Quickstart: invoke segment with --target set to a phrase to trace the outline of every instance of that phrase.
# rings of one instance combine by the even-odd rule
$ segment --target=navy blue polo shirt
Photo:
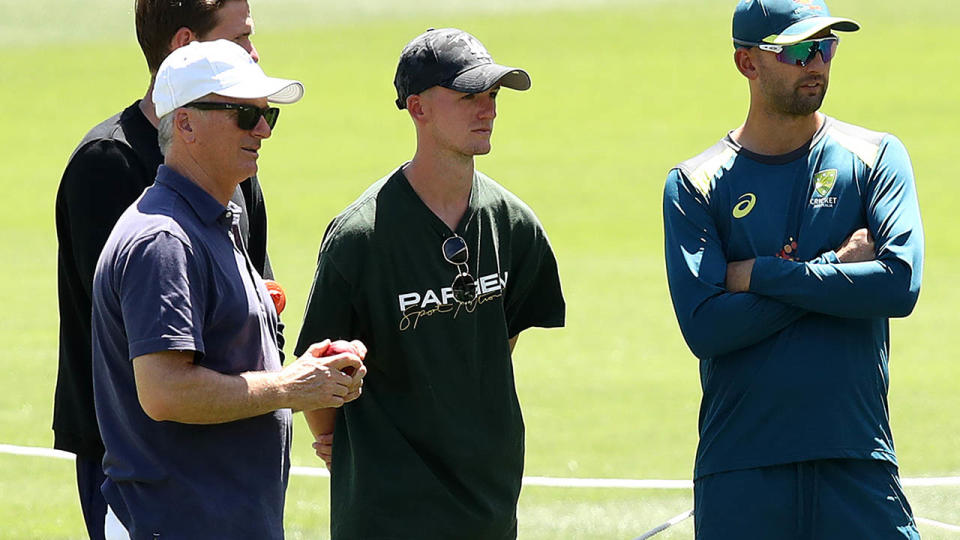
[[[104,470],[108,478],[102,487],[103,495],[134,538],[148,537],[189,538],[282,538],[284,495],[288,478],[291,413],[288,408],[248,419],[212,425],[193,425],[149,419],[137,398],[132,359],[146,354],[170,350],[193,351],[196,364],[224,374],[279,370],[281,365],[276,341],[278,318],[265,286],[236,239],[240,208],[230,202],[226,208],[195,183],[162,165],[155,182],[122,214],[100,255],[93,284],[93,367],[96,413],[105,445]]]

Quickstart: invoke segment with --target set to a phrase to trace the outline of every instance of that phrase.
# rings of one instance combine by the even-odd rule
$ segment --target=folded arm
[[[700,358],[709,358],[758,343],[779,331],[804,315],[806,310],[755,294],[729,292],[725,287],[727,263],[706,199],[679,170],[675,169],[668,176],[664,197],[665,252],[668,282],[675,311],[681,330],[690,349]]]
[[[758,257],[753,263],[749,281],[749,291],[807,310],[839,317],[868,318],[903,317],[911,312],[918,298],[921,281],[924,240],[912,169],[906,151],[898,140],[889,136],[883,145],[874,171],[868,180],[864,195],[868,230],[875,240],[876,256],[873,260],[849,262],[839,253],[826,253],[819,261],[805,263],[782,260],[775,257]]]

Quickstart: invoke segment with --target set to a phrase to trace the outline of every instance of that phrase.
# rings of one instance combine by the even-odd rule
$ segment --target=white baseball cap
[[[152,95],[157,117],[162,117],[176,109],[211,93],[229,97],[249,99],[266,97],[270,102],[285,104],[295,103],[301,99],[304,93],[304,87],[300,81],[268,77],[245,49],[231,41],[221,39],[213,41],[203,42],[196,41],[175,50],[164,60],[158,70]]]

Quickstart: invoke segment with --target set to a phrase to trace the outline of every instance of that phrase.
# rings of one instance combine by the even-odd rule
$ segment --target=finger
[[[317,455],[321,457],[330,457],[332,454],[332,446],[318,443],[314,443],[313,446]]]
[[[350,388],[349,381],[341,383],[342,382],[336,382],[334,386],[330,390],[332,396],[342,397],[346,395],[350,392]]]
[[[336,384],[345,387],[350,387],[353,383],[353,376],[347,373],[342,370],[335,369],[328,366],[330,380]]]
[[[350,353],[343,353],[325,359],[324,365],[342,371],[348,367],[352,368],[355,370],[359,369],[363,364],[358,356]]]
[[[352,373],[351,380],[348,385],[351,389],[357,387],[361,386],[364,378],[367,372],[364,366]]]
[[[351,345],[353,345],[357,352],[361,360],[365,357],[368,349],[362,341],[358,340],[351,341]]]
[[[330,445],[333,441],[333,433],[324,433],[316,436],[315,440],[315,444],[319,443],[320,444],[325,444]]]
[[[321,342],[312,344],[306,351],[303,356],[311,356],[317,358],[322,357],[326,351],[329,347],[330,343],[330,339],[326,339]]]

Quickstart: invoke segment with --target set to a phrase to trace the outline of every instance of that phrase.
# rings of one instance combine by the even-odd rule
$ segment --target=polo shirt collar
[[[202,223],[209,225],[220,220],[228,225],[238,218],[240,207],[231,203],[226,207],[219,203],[216,199],[197,184],[165,165],[159,166],[156,182],[165,186],[177,193],[191,207]]]

